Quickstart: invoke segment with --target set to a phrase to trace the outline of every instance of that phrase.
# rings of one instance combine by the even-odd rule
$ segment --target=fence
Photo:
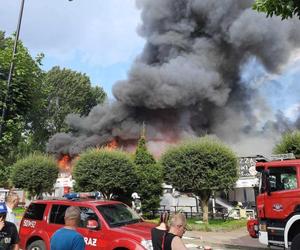
[[[197,211],[197,207],[195,206],[170,206],[169,205],[170,209],[166,209],[166,206],[162,205],[160,209],[152,211],[152,213],[153,217],[162,212],[174,213],[181,212],[185,214],[186,218],[201,218],[204,216],[203,215],[202,211]],[[223,210],[216,210],[216,213],[214,214],[211,212],[208,213],[209,218],[211,219],[215,218],[216,219],[226,219],[228,216],[228,211],[225,209],[221,209]]]

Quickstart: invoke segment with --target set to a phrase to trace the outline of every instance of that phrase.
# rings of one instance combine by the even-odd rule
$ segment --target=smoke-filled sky
[[[127,64],[135,53],[135,59],[129,68],[127,76],[121,75],[112,89],[115,99],[102,106],[96,106],[86,118],[69,115],[66,121],[75,132],[71,134],[57,134],[50,141],[48,147],[49,152],[77,154],[88,147],[102,145],[116,137],[124,147],[130,147],[132,141],[138,139],[142,122],[146,123],[149,146],[153,152],[158,153],[167,145],[182,139],[208,134],[215,134],[234,148],[240,155],[269,154],[273,145],[283,131],[295,128],[298,123],[299,100],[297,78],[299,74],[299,56],[300,38],[299,19],[283,21],[279,18],[267,19],[264,14],[258,14],[251,9],[252,1],[228,0],[136,0],[140,12],[133,10],[132,1],[115,0],[114,3],[123,3],[114,13],[106,12],[95,8],[91,11],[86,4],[72,2],[73,13],[77,13],[76,25],[71,26],[70,16],[64,14],[68,6],[65,2],[63,10],[57,9],[60,18],[48,33],[57,33],[50,41],[45,41],[54,52],[48,50],[53,57],[72,58],[100,68],[106,55],[120,53],[119,61],[126,57]],[[123,30],[113,29],[129,10],[136,13],[129,18],[135,18],[133,22],[136,27],[139,19],[137,13],[141,13],[141,25],[138,26],[137,33],[146,43],[141,51],[141,42],[133,32],[134,28]],[[116,50],[108,43],[97,43],[100,34],[112,34],[112,42],[117,42]],[[102,18],[108,14],[115,15],[109,19],[113,24]],[[58,38],[57,34],[69,40],[68,45]],[[64,32],[60,26],[64,27],[64,21],[70,25]],[[74,42],[76,48],[75,52],[68,48]],[[70,32],[74,37],[65,36]],[[290,121],[286,116],[294,118]],[[74,8],[80,5],[81,9]]]

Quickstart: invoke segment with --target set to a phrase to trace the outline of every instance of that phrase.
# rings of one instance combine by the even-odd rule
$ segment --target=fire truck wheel
[[[297,234],[293,239],[291,245],[291,250],[299,250],[300,248],[300,234]]]
[[[27,250],[46,250],[45,244],[43,240],[38,240],[33,242],[28,246]]]

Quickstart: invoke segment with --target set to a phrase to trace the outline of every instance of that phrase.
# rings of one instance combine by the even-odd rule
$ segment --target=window
[[[50,217],[49,219],[49,223],[59,224],[63,225],[65,224],[64,219],[65,212],[66,210],[69,206],[63,205],[53,205],[51,209]]]
[[[24,218],[29,219],[38,220],[42,220],[43,218],[44,213],[46,206],[46,204],[43,204],[31,203],[27,210],[26,211]]]
[[[107,205],[97,206],[97,208],[100,212],[106,221],[109,225],[109,226],[114,227],[122,226],[128,224],[132,224],[137,223],[141,221],[140,217],[130,209],[130,208],[123,204],[109,204],[111,205]]]
[[[293,167],[280,167],[274,168],[276,167],[273,167],[269,168],[269,177],[270,187],[272,192],[275,191],[289,190],[296,189],[297,187],[296,169]]]
[[[63,225],[65,224],[64,218],[66,209],[70,206],[64,205],[53,205],[51,209],[51,211],[49,221],[51,223]],[[96,220],[98,223],[100,225],[98,217],[94,211],[90,208],[86,207],[80,207],[81,212],[80,214],[80,218],[79,227],[86,228],[88,220]]]

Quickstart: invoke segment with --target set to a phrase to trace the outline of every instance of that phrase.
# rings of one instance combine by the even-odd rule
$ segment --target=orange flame
[[[60,169],[66,171],[70,171],[71,167],[71,157],[68,155],[63,155],[63,157],[58,161],[58,165]]]
[[[105,148],[109,150],[110,151],[114,150],[118,148],[118,144],[116,140],[117,139],[113,139],[112,141],[107,144]]]

